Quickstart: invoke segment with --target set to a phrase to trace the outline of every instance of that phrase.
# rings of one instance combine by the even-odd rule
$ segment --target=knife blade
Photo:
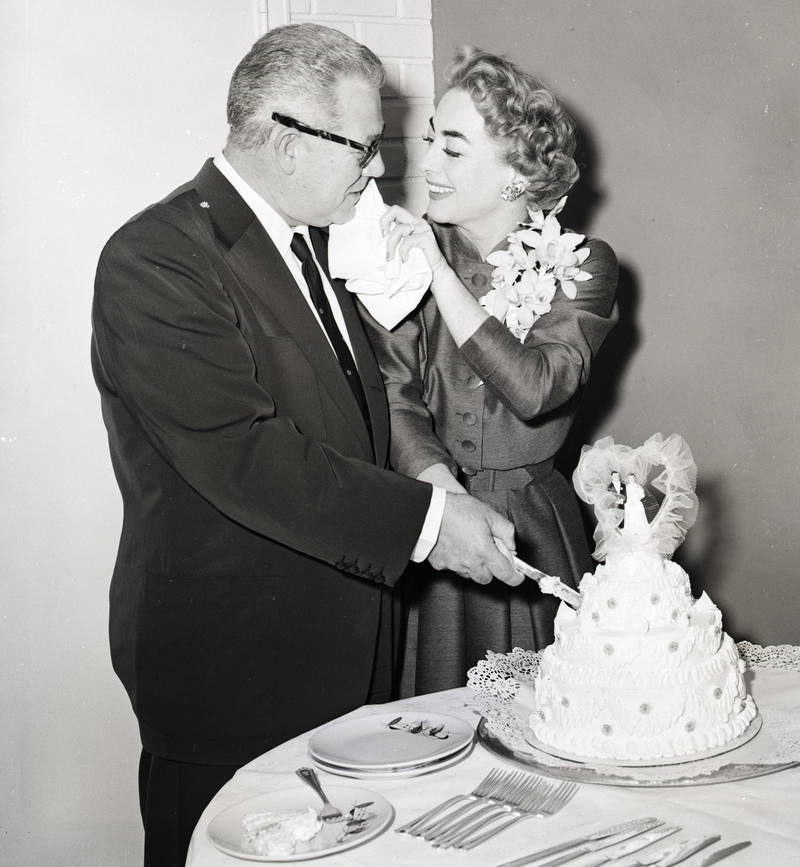
[[[526,856],[498,865],[498,867],[523,867],[546,859],[563,852],[599,842],[606,846],[610,846],[664,824],[660,819],[648,817],[618,824],[553,846],[545,849],[538,850]],[[603,846],[599,846],[594,849],[587,849],[572,853],[569,857],[574,857],[587,851],[595,851]]]
[[[516,569],[525,576],[537,582],[543,592],[556,596],[575,609],[580,607],[582,600],[580,593],[564,584],[561,579],[547,574],[531,566],[517,557],[512,555],[512,561]]]
[[[629,866],[631,867],[671,867],[708,846],[716,842],[720,839],[719,835],[697,836],[649,854]]]
[[[715,864],[727,857],[751,845],[750,841],[744,841],[723,849],[705,853],[684,863],[683,867],[710,867],[710,865]]]
[[[680,830],[679,826],[674,825],[660,827],[636,836],[610,848],[594,857],[582,862],[581,867],[600,867],[611,861],[619,859],[638,851]],[[547,867],[557,865],[559,861],[548,862]]]

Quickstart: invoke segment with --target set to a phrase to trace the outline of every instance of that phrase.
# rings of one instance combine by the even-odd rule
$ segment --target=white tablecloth
[[[634,818],[653,816],[681,826],[684,831],[665,842],[703,834],[721,834],[720,849],[748,840],[753,844],[724,860],[724,866],[761,865],[784,867],[800,865],[800,767],[741,781],[677,787],[638,788],[583,784],[575,798],[557,815],[548,819],[528,819],[468,852],[437,850],[423,842],[392,831],[452,795],[471,791],[493,767],[512,768],[479,744],[462,763],[432,774],[406,779],[356,780],[319,772],[322,784],[361,787],[383,795],[396,809],[392,827],[376,838],[348,851],[318,859],[319,867],[450,867],[489,867],[589,831]],[[264,754],[239,771],[209,804],[195,830],[186,867],[243,867],[247,862],[217,851],[205,833],[211,819],[228,806],[255,795],[303,785],[293,772],[299,767],[311,764],[306,751],[311,731]],[[399,713],[447,713],[468,720],[477,728],[480,716],[468,707],[470,692],[465,688],[403,700],[387,705],[362,707],[348,716],[359,716],[395,710]],[[752,672],[751,689],[757,704],[800,712],[800,673],[759,669]],[[616,862],[621,867],[633,859]]]

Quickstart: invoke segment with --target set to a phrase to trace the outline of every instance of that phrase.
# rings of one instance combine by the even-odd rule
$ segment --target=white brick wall
[[[419,160],[424,149],[421,140],[433,111],[434,98],[432,16],[431,0],[256,0],[260,33],[283,24],[313,21],[341,30],[369,47],[382,59],[387,71],[387,83],[382,93],[384,115],[387,122],[386,141],[381,150],[387,170],[380,184],[384,198],[389,202],[402,204],[421,214],[427,204],[427,192],[419,167]]]

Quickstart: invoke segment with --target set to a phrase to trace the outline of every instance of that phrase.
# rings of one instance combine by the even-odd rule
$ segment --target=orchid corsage
[[[577,292],[576,282],[591,280],[592,275],[579,269],[591,253],[589,248],[578,248],[586,236],[568,232],[563,233],[557,217],[567,200],[564,196],[546,217],[541,209],[528,208],[530,222],[522,224],[523,228],[509,235],[508,250],[492,252],[486,260],[496,266],[492,274],[492,288],[479,302],[488,313],[507,325],[513,335],[523,342],[534,322],[549,311],[558,286],[569,299],[575,299]]]

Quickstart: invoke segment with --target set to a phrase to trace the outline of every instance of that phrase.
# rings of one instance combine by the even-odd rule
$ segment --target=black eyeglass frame
[[[363,152],[364,156],[359,161],[360,168],[365,168],[373,158],[379,149],[385,132],[386,125],[385,122],[380,133],[369,146],[361,143],[327,131],[310,127],[299,122],[292,117],[273,112],[271,118],[284,125],[298,130],[303,133],[344,145]]]

